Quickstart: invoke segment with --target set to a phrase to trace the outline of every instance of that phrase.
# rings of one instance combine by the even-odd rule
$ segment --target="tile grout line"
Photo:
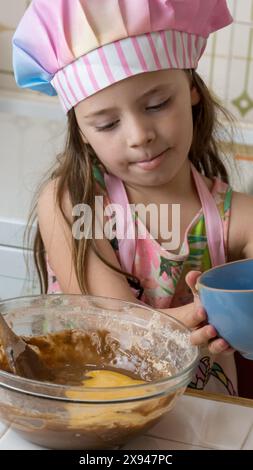
[[[146,434],[145,437],[153,437],[151,438],[159,439],[163,441],[168,441],[177,443],[186,445],[195,446],[193,445],[206,449],[207,447],[201,444],[192,443],[188,443],[184,441],[178,440],[172,439],[174,438],[169,438],[169,439],[158,436],[156,436],[152,434]]]
[[[243,450],[243,448],[250,434],[253,429],[253,423],[250,428],[249,429],[249,430],[244,439],[241,446],[240,445],[240,450]]]

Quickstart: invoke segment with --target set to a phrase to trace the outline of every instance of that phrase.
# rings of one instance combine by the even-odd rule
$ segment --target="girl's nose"
[[[144,147],[148,144],[152,143],[155,139],[156,135],[155,130],[146,123],[139,120],[135,120],[128,126],[127,133],[127,142],[129,147],[134,148],[140,147]]]

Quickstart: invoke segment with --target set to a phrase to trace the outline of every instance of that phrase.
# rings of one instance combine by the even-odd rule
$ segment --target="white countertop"
[[[148,450],[148,449],[159,450],[190,450],[221,449],[226,450],[253,449],[253,401],[249,400],[231,399],[232,403],[213,400],[206,394],[204,399],[188,394],[180,397],[174,409],[161,419],[159,423],[145,434],[129,442],[123,449]],[[0,424],[0,450],[37,450],[42,448],[24,440],[16,433],[10,429],[4,431],[4,426]]]

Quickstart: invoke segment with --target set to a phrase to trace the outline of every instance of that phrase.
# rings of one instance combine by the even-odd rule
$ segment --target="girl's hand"
[[[194,297],[194,303],[189,305],[192,305],[192,310],[188,314],[184,321],[187,326],[193,330],[191,334],[191,341],[193,345],[204,346],[208,346],[210,353],[215,354],[221,353],[230,354],[234,352],[234,349],[222,338],[217,338],[217,332],[215,328],[211,325],[207,323],[207,315],[204,309],[201,304],[196,288],[197,280],[201,273],[202,272],[196,271],[192,271],[187,274],[186,279],[187,284],[191,289],[193,293]]]

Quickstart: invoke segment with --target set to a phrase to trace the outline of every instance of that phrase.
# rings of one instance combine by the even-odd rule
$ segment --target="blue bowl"
[[[208,318],[208,322],[215,327],[220,337],[223,337],[230,345],[241,353],[245,358],[253,360],[253,259],[249,259],[240,261],[232,262],[211,269],[202,274],[199,279],[197,285],[201,302],[207,312]]]

